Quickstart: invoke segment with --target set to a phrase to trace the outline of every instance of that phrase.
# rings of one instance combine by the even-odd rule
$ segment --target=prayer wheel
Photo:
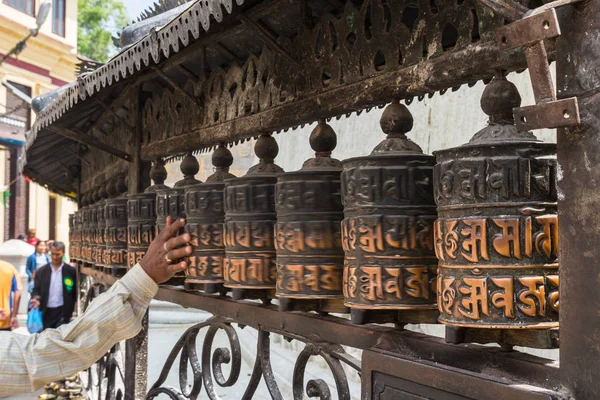
[[[435,283],[437,263],[433,247],[433,225],[436,218],[436,211],[433,196],[432,177],[435,160],[433,156],[425,155],[418,145],[405,136],[413,127],[413,117],[405,106],[394,100],[384,111],[380,122],[382,130],[387,134],[387,138],[379,144],[369,156],[353,158],[343,161],[342,192],[345,218],[342,223],[342,244],[346,255],[343,282],[345,304],[350,307],[353,323],[367,323],[366,315],[374,314],[369,310],[395,310],[389,315],[396,315],[397,322],[414,322],[406,316],[418,315],[421,310],[432,310],[436,309]]]
[[[75,245],[75,214],[69,214],[68,219],[69,232],[68,236],[69,244],[68,250],[69,254],[69,258],[72,265],[76,263],[75,252],[76,254]]]
[[[109,199],[106,200],[105,211],[106,224],[105,235],[105,244],[106,248],[103,257],[103,264],[110,273],[115,276],[123,276],[127,271],[127,238],[128,222],[127,213],[128,199],[124,194],[127,190],[125,183],[124,177],[119,177],[113,185],[109,186]]]
[[[185,287],[189,290],[203,290],[208,294],[223,292],[224,277],[223,273],[225,256],[224,231],[225,212],[224,207],[224,179],[237,178],[228,171],[233,162],[233,156],[227,148],[221,145],[215,151],[212,156],[212,163],[216,169],[215,173],[208,177],[207,182],[185,187],[185,210],[187,218],[187,223],[185,230],[191,235],[194,252],[188,259],[188,267],[186,271]]]
[[[129,195],[127,205],[128,243],[127,247],[128,251],[128,260],[127,265],[129,270],[143,259],[148,247],[154,238],[156,230],[156,192],[163,189],[168,188],[164,183],[167,173],[162,160],[157,160],[151,169],[150,174],[150,178],[154,181],[154,185],[147,188],[144,193]]]
[[[233,298],[254,297],[265,299],[274,296],[276,281],[276,254],[274,244],[274,226],[276,218],[274,192],[278,174],[284,171],[273,162],[279,150],[277,143],[270,135],[260,135],[255,146],[255,153],[261,161],[250,169],[243,177],[225,180],[225,242],[226,256],[224,270],[225,287],[233,289]]]
[[[90,244],[91,239],[90,224],[90,217],[89,194],[84,195],[83,203],[84,205],[81,210],[82,214],[82,261],[86,266],[90,266],[91,261]]]
[[[97,204],[96,213],[97,224],[96,233],[96,246],[95,263],[98,267],[100,269],[106,273],[110,273],[110,269],[109,271],[104,263],[104,253],[106,248],[105,241],[106,220],[105,215],[106,199],[108,198],[108,194],[106,190],[106,184],[102,184],[100,188],[99,193],[100,199]]]
[[[462,327],[501,328],[550,328],[558,326],[559,296],[557,199],[556,179],[557,173],[556,145],[539,141],[531,132],[519,132],[514,124],[512,109],[520,106],[521,98],[515,86],[499,74],[485,88],[481,101],[482,110],[489,116],[489,125],[480,131],[465,145],[436,152],[437,162],[434,175],[435,196],[438,206],[439,218],[435,225],[434,242],[439,263],[438,292],[439,319],[441,323]]]
[[[174,220],[178,218],[183,218],[186,216],[184,208],[185,192],[185,186],[194,185],[200,183],[195,177],[199,170],[199,165],[197,160],[191,152],[185,156],[180,165],[180,169],[185,178],[175,183],[173,188],[166,187],[156,191],[156,235],[166,226],[167,217],[171,216]],[[180,272],[164,284],[175,285],[180,285],[184,284],[185,278],[185,272]],[[172,260],[176,262],[180,260]]]
[[[342,283],[344,252],[342,248],[340,224],[343,218],[343,207],[341,201],[340,177],[342,170],[340,161],[330,157],[337,144],[336,132],[321,119],[310,137],[310,145],[316,153],[314,158],[307,160],[299,171],[279,174],[275,192],[276,200],[277,222],[275,226],[275,245],[277,257],[277,279],[276,294],[280,301],[280,311],[304,310],[309,309],[322,312],[347,312],[343,302]]]
[[[92,199],[93,203],[89,207],[90,222],[89,224],[90,240],[88,249],[89,253],[88,259],[93,269],[101,269],[97,263],[96,254],[97,250],[98,232],[98,210],[99,204],[97,203],[99,198],[98,190],[94,190],[92,195]]]

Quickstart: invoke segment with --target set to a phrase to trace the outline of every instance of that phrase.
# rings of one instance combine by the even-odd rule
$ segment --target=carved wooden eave
[[[127,163],[118,161],[115,155],[89,146],[82,147],[73,140],[59,136],[54,132],[79,132],[125,154],[132,154],[131,147],[140,145],[142,159],[176,156],[189,151],[207,150],[219,143],[232,143],[266,132],[285,130],[324,118],[347,115],[387,103],[394,97],[411,100],[491,78],[498,67],[508,71],[524,70],[527,65],[521,50],[499,52],[494,39],[494,30],[504,24],[505,18],[491,10],[488,3],[506,2],[467,0],[363,0],[334,1],[328,0],[214,0],[194,2],[181,14],[162,27],[156,28],[101,67],[81,77],[39,115],[28,139],[27,159],[22,162],[24,174],[57,188],[59,192],[83,192],[127,170]],[[66,157],[66,167],[79,166],[82,170],[79,182],[64,174],[65,167],[52,160],[54,168],[63,172],[47,173],[45,163],[36,161],[41,149],[57,149],[67,146],[75,156],[56,151],[55,157]],[[136,129],[142,143],[135,143]]]

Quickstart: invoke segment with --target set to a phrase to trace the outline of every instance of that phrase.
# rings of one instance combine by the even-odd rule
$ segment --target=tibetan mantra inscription
[[[128,243],[127,247],[128,251],[128,259],[127,264],[129,269],[136,265],[142,259],[155,236],[156,214],[155,204],[156,202],[156,193],[150,193],[130,195],[127,204],[128,216]]]
[[[226,212],[224,241],[226,249],[226,258],[224,266],[225,287],[245,289],[275,289],[277,272],[274,242],[274,224],[276,220],[274,194],[276,179],[275,173],[265,174],[249,174],[239,178],[226,180],[225,193],[225,206]]]
[[[438,301],[441,322],[458,326],[471,326],[493,328],[549,328],[558,326],[559,297],[558,236],[555,145],[523,140],[516,143],[503,143],[492,146],[478,143],[437,152],[438,163],[434,173],[434,187],[439,216],[434,228],[434,245],[439,262]]]
[[[103,263],[104,258],[104,254],[106,250],[105,239],[105,231],[106,227],[105,210],[106,204],[105,200],[101,200],[101,201],[97,203],[97,207],[96,211],[97,217],[96,245],[95,264],[98,268],[104,270],[107,266]]]
[[[342,299],[343,252],[341,241],[340,222],[343,217],[343,208],[341,203],[340,184],[341,167],[328,170],[308,169],[279,175],[276,190],[277,223],[275,229],[275,246],[277,253],[277,288],[276,292],[278,297],[301,299],[337,298]]]
[[[120,276],[127,272],[127,231],[128,227],[127,208],[128,199],[123,197],[106,200],[105,215],[106,220],[105,239],[106,249],[103,256],[103,264],[111,269],[113,275]]]
[[[400,155],[375,155],[343,161],[342,188],[346,217],[342,223],[342,244],[346,254],[344,272],[344,295],[347,305],[354,308],[373,309],[402,309],[435,308],[435,283],[437,264],[433,244],[433,226],[436,216],[431,184],[434,161],[433,157],[420,154]]]
[[[199,289],[198,284],[224,284],[223,272],[225,255],[223,224],[225,216],[223,204],[223,182],[210,184],[206,183],[188,186],[185,191],[185,209],[187,217],[187,223],[185,230],[191,235],[194,252],[188,259],[185,284],[187,289]]]

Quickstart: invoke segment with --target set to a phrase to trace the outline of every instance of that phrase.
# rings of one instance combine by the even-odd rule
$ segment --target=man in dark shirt
[[[63,262],[63,258],[65,251],[65,245],[61,242],[53,242],[50,246],[51,262],[37,270],[34,283],[32,294],[31,306],[40,308],[42,314],[44,329],[53,328],[57,328],[61,325],[70,322],[75,307],[76,297],[76,269]]]

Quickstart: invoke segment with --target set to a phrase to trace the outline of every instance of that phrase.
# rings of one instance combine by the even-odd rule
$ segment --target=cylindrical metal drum
[[[556,145],[539,142],[531,132],[518,132],[514,124],[512,110],[520,105],[521,99],[515,86],[499,75],[485,89],[481,103],[484,110],[490,117],[490,125],[479,132],[466,145],[436,152],[437,160],[434,177],[435,196],[438,206],[439,218],[435,226],[435,248],[439,259],[438,302],[441,322],[456,326],[490,328],[550,328],[558,326],[559,294],[557,198],[556,181],[557,172]]]
[[[106,200],[102,200],[97,203],[96,216],[97,216],[96,241],[96,246],[95,263],[99,269],[103,270],[104,272],[108,272],[104,263],[104,253],[106,248],[105,241],[105,231],[107,224],[105,216]]]
[[[127,224],[128,228],[127,241],[127,247],[128,257],[127,266],[129,270],[142,259],[155,236],[156,224],[156,193],[140,193],[142,194],[130,195],[127,202]]]
[[[280,299],[280,310],[285,311],[294,310],[294,303],[298,300],[325,300],[318,304],[314,304],[314,311],[344,311],[342,285],[344,252],[342,248],[340,224],[343,218],[343,209],[341,201],[340,176],[342,170],[340,161],[330,157],[331,153],[335,147],[337,139],[334,130],[322,119],[311,135],[310,142],[311,146],[316,152],[316,157],[306,161],[300,171],[279,174],[276,187],[276,199],[277,221],[275,228],[275,243],[277,258],[277,281],[276,294]]]
[[[244,289],[265,290],[274,292],[276,284],[276,269],[274,239],[274,226],[276,219],[274,191],[278,173],[284,171],[272,162],[278,152],[277,142],[269,135],[261,135],[255,146],[255,151],[260,160],[259,164],[251,168],[245,176],[225,181],[225,239],[226,257],[224,271],[225,286],[234,289]]]
[[[90,263],[89,257],[90,239],[90,210],[88,205],[84,205],[80,210],[81,214],[81,251],[81,259],[82,263],[86,264]]]
[[[437,264],[433,247],[432,234],[436,213],[432,187],[432,176],[435,158],[423,153],[420,147],[404,135],[412,129],[413,117],[405,106],[395,100],[384,111],[380,123],[388,137],[376,147],[370,156],[353,158],[343,161],[342,192],[345,218],[342,223],[342,243],[345,251],[344,284],[345,304],[358,314],[362,310],[410,310],[435,309],[436,297],[434,292]]]
[[[186,271],[185,287],[189,290],[203,290],[207,293],[215,293],[221,291],[224,280],[223,272],[225,256],[225,251],[223,227],[225,218],[224,203],[224,180],[236,177],[228,172],[233,160],[231,153],[228,149],[222,146],[213,152],[212,161],[217,171],[208,178],[206,183],[202,183],[185,187],[185,211],[187,219],[186,231],[191,235],[194,252],[188,259],[188,267]]]
[[[164,184],[167,174],[163,160],[157,160],[151,169],[150,174],[150,178],[154,181],[154,185],[147,188],[144,193],[129,196],[127,205],[128,229],[128,270],[139,263],[145,254],[150,244],[154,239],[156,234],[156,192],[169,188]]]
[[[115,276],[123,276],[128,270],[127,259],[128,244],[127,239],[128,222],[127,213],[128,199],[125,197],[118,197],[106,200],[105,213],[106,222],[105,237],[105,242],[106,248],[103,258],[103,265]]]
[[[95,203],[89,206],[89,217],[90,215],[89,230],[90,240],[88,248],[88,261],[91,265],[93,269],[100,269],[96,258],[98,235],[98,203]]]
[[[74,254],[76,251],[74,248],[75,244],[75,214],[69,214],[68,219],[69,232],[68,237],[68,249],[69,257],[71,264],[74,264],[76,261]]]

